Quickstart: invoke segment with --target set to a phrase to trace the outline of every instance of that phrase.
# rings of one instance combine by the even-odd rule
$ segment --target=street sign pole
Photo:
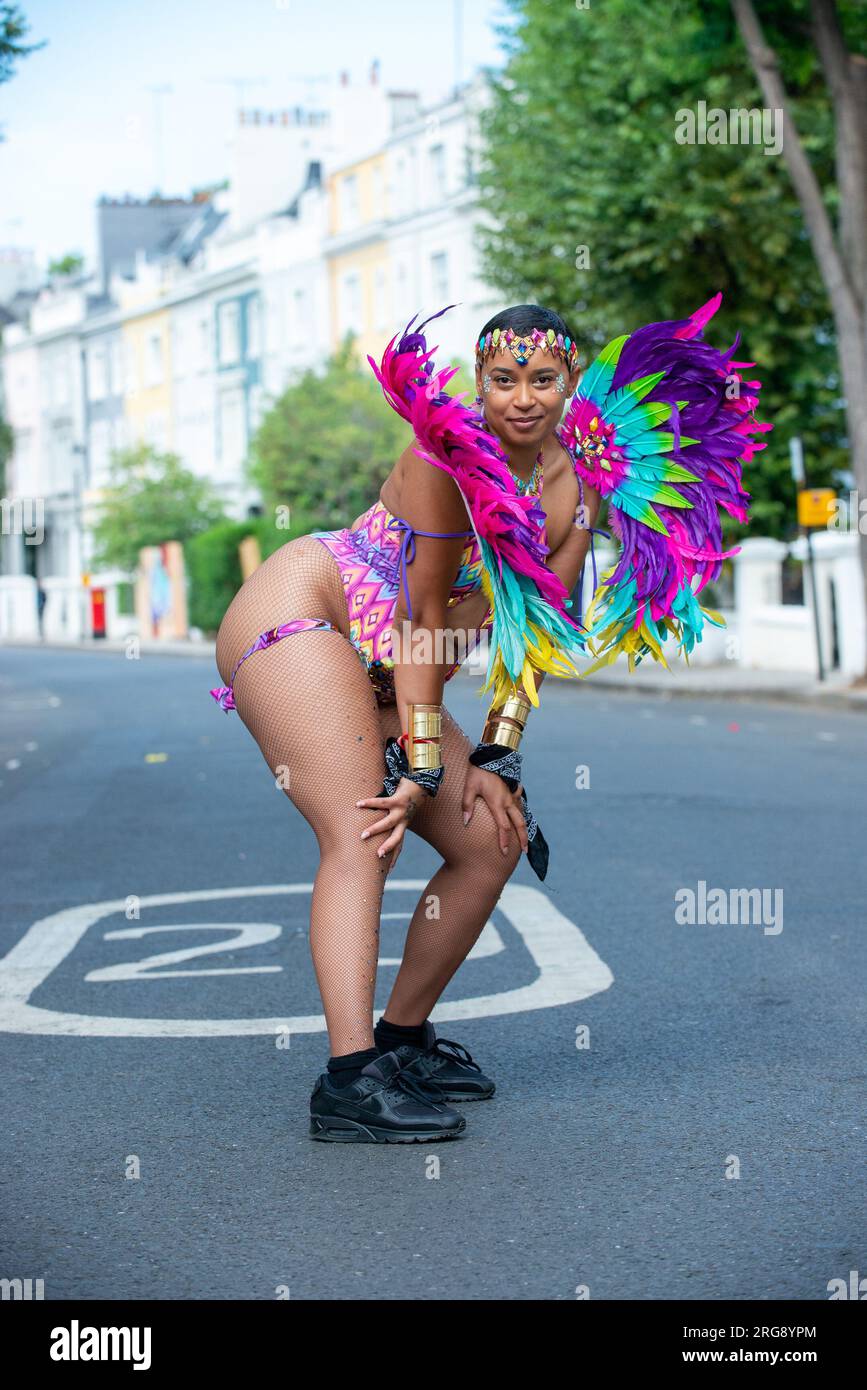
[[[812,543],[812,529],[806,528],[806,542],[812,599],[813,603],[814,621],[818,660],[818,678],[821,683],[825,678],[819,618],[816,576]]]
[[[801,440],[795,436],[790,442],[790,453],[792,474],[798,488],[797,497],[797,507],[798,521],[805,535],[808,567],[812,600],[817,651],[819,682],[824,681],[825,677],[820,625],[814,551],[812,545],[812,529],[821,527],[827,529],[830,515],[835,502],[835,490],[827,488],[810,489],[805,486],[805,473]]]

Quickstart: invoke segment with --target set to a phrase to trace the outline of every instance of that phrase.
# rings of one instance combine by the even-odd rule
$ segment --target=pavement
[[[435,1018],[440,1035],[463,1042],[498,1084],[493,1100],[466,1107],[467,1134],[449,1145],[377,1147],[312,1144],[307,1135],[307,1098],[328,1053],[306,935],[318,848],[311,828],[280,793],[245,727],[211,701],[209,650],[126,660],[115,652],[0,649],[0,1029],[4,1061],[0,1074],[0,1278],[44,1278],[46,1299],[493,1300],[678,1300],[828,1300],[829,1282],[867,1268],[864,1202],[864,923],[867,723],[849,710],[743,698],[734,717],[728,695],[665,700],[655,693],[552,681],[524,739],[528,797],[552,850],[544,885],[522,860],[471,955],[447,987]],[[440,858],[411,834],[386,891],[376,1005],[384,1008],[407,922]],[[677,920],[677,895],[700,886],[769,895],[761,921]],[[480,730],[484,707],[467,678],[452,683],[448,708],[468,732]]]
[[[630,673],[626,660],[622,660],[587,677],[587,682],[599,688],[616,689],[639,694],[654,693],[664,697],[718,696],[728,700],[755,699],[790,702],[867,711],[867,680],[856,685],[855,678],[831,671],[820,681],[817,676],[805,672],[750,669],[727,663],[720,665],[688,665],[682,660],[671,661],[668,670],[651,660],[645,660]],[[215,644],[209,640],[142,641],[141,654],[195,657],[214,661]],[[125,652],[127,644],[122,641],[103,641],[92,639],[76,642],[0,642],[0,647],[44,647],[59,650]],[[461,683],[478,682],[480,672],[472,673],[468,663],[453,679]],[[215,671],[215,685],[220,683]]]

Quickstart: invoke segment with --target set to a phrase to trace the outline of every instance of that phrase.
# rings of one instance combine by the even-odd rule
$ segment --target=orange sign
[[[803,527],[811,528],[818,527],[827,527],[836,501],[836,492],[829,488],[799,490],[797,494],[797,506],[798,524]]]

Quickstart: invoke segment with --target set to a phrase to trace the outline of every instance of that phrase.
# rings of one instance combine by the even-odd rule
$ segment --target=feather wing
[[[725,353],[703,341],[703,328],[720,306],[719,293],[687,319],[653,323],[610,342],[589,367],[568,408],[561,436],[573,455],[576,472],[609,499],[609,522],[620,543],[619,563],[604,574],[586,614],[588,646],[598,659],[585,675],[627,653],[631,670],[646,654],[667,665],[662,645],[673,635],[687,659],[702,635],[705,621],[724,627],[722,616],[697,602],[696,594],[719,575],[723,559],[738,553],[739,547],[722,551],[721,509],[746,523],[750,498],[742,487],[742,466],[766,445],[751,438],[773,428],[755,417],[761,382],[742,378],[741,370],[756,364],[733,360],[739,339]]]

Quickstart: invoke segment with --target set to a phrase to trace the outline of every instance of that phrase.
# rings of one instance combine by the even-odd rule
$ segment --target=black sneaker
[[[425,1024],[425,1047],[419,1048],[404,1043],[394,1050],[403,1065],[404,1072],[425,1088],[429,1094],[437,1095],[443,1100],[453,1102],[489,1099],[495,1092],[495,1083],[483,1074],[467,1049],[460,1044],[443,1038],[438,1039],[432,1024],[428,1020]]]
[[[311,1097],[310,1136],[316,1140],[338,1142],[398,1143],[433,1142],[458,1137],[466,1127],[466,1120],[406,1072],[394,1052],[382,1055],[365,1066],[357,1080],[341,1088],[333,1086],[327,1073],[320,1075]]]

